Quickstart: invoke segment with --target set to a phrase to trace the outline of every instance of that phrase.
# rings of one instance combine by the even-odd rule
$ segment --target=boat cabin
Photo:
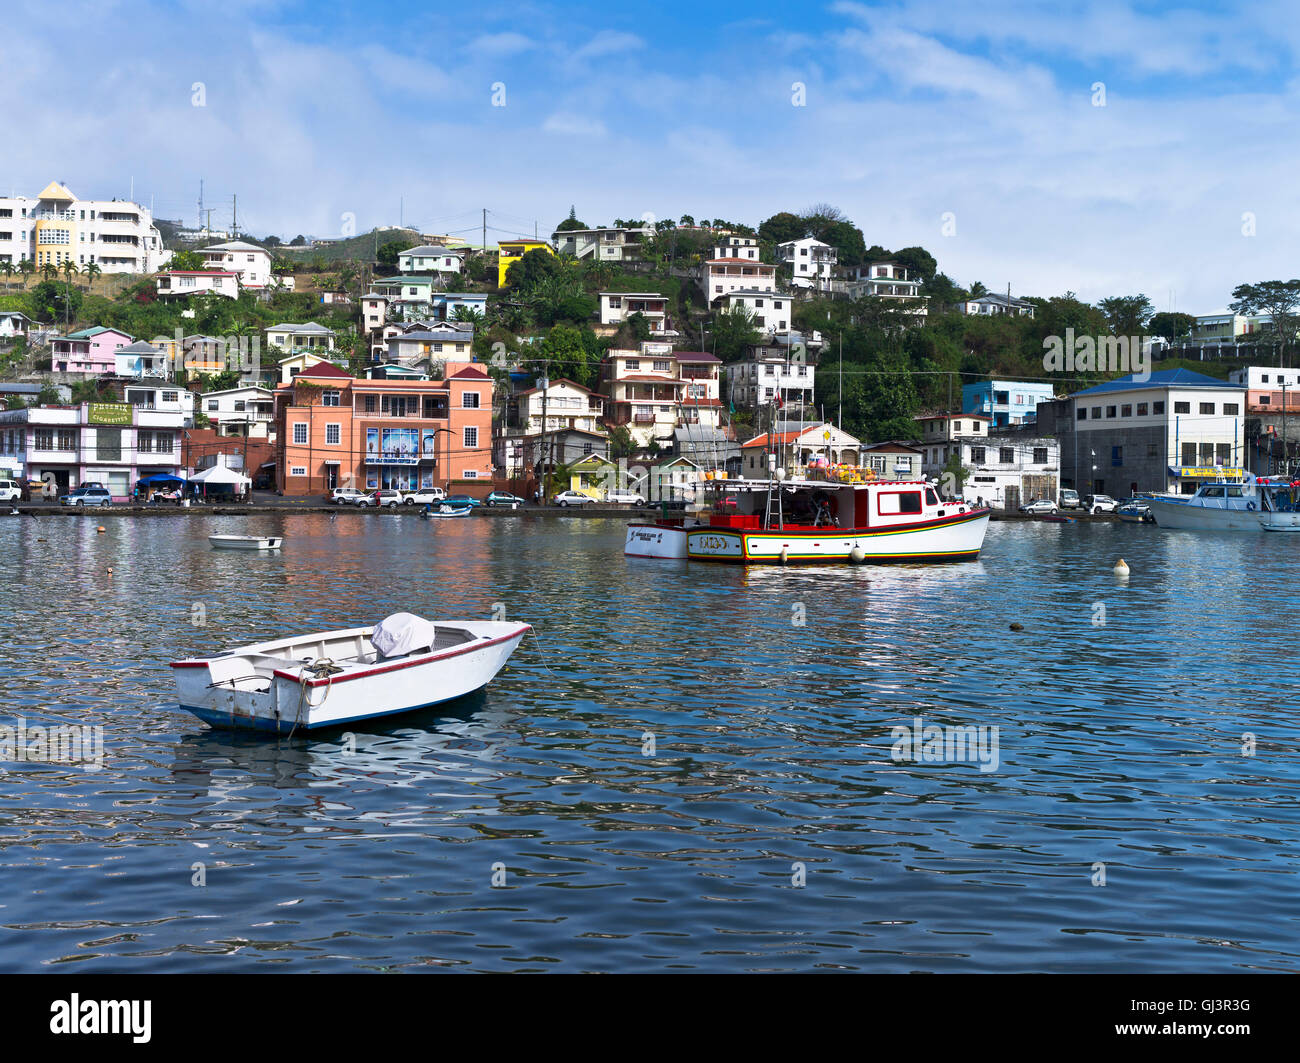
[[[832,527],[846,530],[909,526],[969,511],[969,505],[940,498],[935,485],[927,480],[883,480],[861,483],[799,479],[786,481],[717,481],[714,485],[719,491],[710,515],[701,521],[711,526],[753,530],[776,529],[795,531]]]

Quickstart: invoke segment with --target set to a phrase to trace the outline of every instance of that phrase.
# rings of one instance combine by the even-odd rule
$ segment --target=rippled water
[[[0,518],[0,615],[11,638],[0,667],[0,723],[78,720],[105,727],[104,768],[0,764],[0,966],[7,970],[629,970],[1095,971],[1300,970],[1296,727],[1289,662],[1296,654],[1295,543],[1114,525],[991,524],[980,563],[930,568],[741,569],[622,558],[619,521],[517,517],[434,523],[382,515]],[[286,741],[213,731],[176,707],[168,660],[280,634],[371,622],[401,608],[436,618],[488,617],[496,604],[538,628],[484,695],[368,728]],[[999,768],[891,760],[891,726],[924,723],[999,726]],[[253,556],[209,549],[209,532],[285,533],[281,555]],[[1133,567],[1127,583],[1110,572],[1119,555]]]

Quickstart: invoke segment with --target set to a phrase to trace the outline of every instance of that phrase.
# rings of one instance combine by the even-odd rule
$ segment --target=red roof
[[[469,377],[481,379],[489,379],[490,375],[482,367],[475,363],[470,363],[447,379],[455,379],[463,377]]]
[[[293,379],[299,379],[306,376],[350,379],[354,379],[352,375],[330,362],[325,361],[314,365],[297,374]]]
[[[730,264],[742,264],[761,267],[775,271],[776,266],[761,262],[755,259],[728,257],[706,260],[706,264],[713,264],[717,263]]]
[[[227,276],[234,277],[238,275],[233,271],[215,270],[167,270],[163,272],[168,275],[216,276]]]

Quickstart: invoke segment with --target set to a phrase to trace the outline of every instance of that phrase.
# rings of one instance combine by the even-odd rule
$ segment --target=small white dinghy
[[[432,509],[421,514],[423,517],[432,518],[456,518],[469,516],[472,511],[471,506],[455,507],[444,504],[435,510]]]
[[[531,626],[527,624],[492,621],[453,621],[436,624],[409,613],[396,613],[375,626],[296,636],[242,647],[213,656],[172,662],[181,706],[214,727],[263,730],[282,733],[333,726],[405,712],[462,697],[486,686],[505,664]]]
[[[284,541],[282,536],[228,535],[211,535],[207,537],[211,545],[215,548],[253,550],[270,550],[279,549]]]

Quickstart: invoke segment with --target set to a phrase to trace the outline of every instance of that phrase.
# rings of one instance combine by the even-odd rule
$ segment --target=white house
[[[639,259],[641,251],[641,241],[654,235],[653,227],[646,226],[633,228],[617,228],[613,227],[581,230],[555,231],[552,235],[552,243],[558,253],[571,255],[579,259],[590,258],[595,260],[616,262]]]
[[[0,261],[15,264],[27,258],[39,268],[47,264],[59,266],[73,260],[79,267],[95,263],[103,273],[151,273],[163,267],[170,257],[148,208],[126,200],[81,200],[59,182],[51,182],[38,196],[0,196]]]
[[[272,273],[272,257],[264,248],[244,241],[231,241],[202,248],[199,253],[203,256],[206,269],[232,272],[237,274],[240,286],[247,289],[258,290],[281,283]]]
[[[750,314],[754,327],[769,334],[788,331],[791,327],[792,299],[772,289],[749,289],[739,288],[717,297],[715,309],[721,311],[742,307]]]
[[[921,441],[924,454],[923,468],[927,476],[936,475],[947,463],[951,455],[959,449],[957,441],[965,437],[987,438],[992,421],[992,417],[982,414],[938,411],[919,414],[916,418],[922,429]]]
[[[267,438],[273,434],[274,414],[274,393],[271,389],[254,386],[245,386],[236,388],[204,393],[199,400],[201,411],[208,417],[219,434],[257,438]]]
[[[1031,436],[1019,433],[959,437],[948,445],[959,455],[962,466],[969,474],[961,491],[963,499],[1011,509],[1040,498],[1055,502],[1059,500],[1060,447],[1057,438]],[[927,460],[925,467],[926,476],[941,477],[943,466]],[[970,422],[969,414],[963,420]]]
[[[26,336],[30,330],[31,320],[27,315],[17,311],[0,311],[0,338],[8,339],[20,336]]]
[[[385,324],[389,302],[388,297],[372,291],[361,296],[361,327],[364,332],[373,332],[382,328]]]
[[[124,400],[129,404],[140,409],[172,415],[180,415],[184,427],[193,428],[196,405],[196,397],[194,393],[185,389],[163,383],[143,382],[124,385],[123,394]]]
[[[602,363],[600,389],[606,400],[606,425],[627,425],[637,446],[646,447],[654,440],[667,447],[676,427],[685,424],[697,424],[714,429],[720,425],[720,360],[704,352],[674,351],[669,343],[646,341],[639,350],[611,349]]]
[[[795,287],[820,291],[829,291],[838,256],[837,248],[811,237],[802,238],[777,245],[777,260],[791,268],[792,274],[791,284]]]
[[[315,351],[333,351],[335,346],[335,333],[331,329],[314,322],[310,322],[303,324],[278,324],[265,330],[267,347],[274,346],[286,351],[310,350]]]
[[[784,468],[788,474],[803,473],[811,462],[845,463],[858,466],[861,455],[862,441],[828,423],[820,422],[800,429],[782,430],[753,437],[741,445],[741,475],[748,479],[768,479],[770,472],[769,455],[775,455],[776,467]]]
[[[646,320],[652,333],[661,334],[667,329],[668,298],[655,292],[599,292],[599,318],[602,325],[620,325],[635,313],[640,313]]]
[[[401,252],[398,257],[398,268],[401,273],[406,274],[421,272],[456,274],[461,273],[467,252],[463,249],[454,249],[439,245],[424,245]]]
[[[531,436],[568,429],[605,436],[600,424],[604,409],[604,398],[597,393],[566,379],[549,380],[546,387],[537,386],[514,395],[511,402],[518,408],[514,419],[520,435]]]
[[[720,239],[710,258],[701,263],[698,282],[710,307],[726,293],[734,291],[757,292],[776,292],[776,267],[760,262],[757,241],[748,237],[728,236]]]
[[[237,298],[239,293],[239,275],[232,270],[171,270],[161,274],[155,279],[158,299],[167,300],[209,292],[232,299]]]
[[[473,330],[471,326],[453,327],[453,323],[431,323],[426,327],[416,327],[392,336],[387,342],[386,355],[388,361],[409,366],[422,359],[430,359],[431,363],[449,359],[462,360],[472,357]]]
[[[732,363],[726,367],[729,402],[738,408],[754,409],[768,405],[779,395],[783,404],[810,404],[813,400],[816,366],[792,360],[788,353],[780,353],[767,348],[758,348],[762,353],[754,353],[744,360]]]
[[[994,293],[990,293],[958,304],[958,311],[969,316],[989,316],[1003,314],[1014,316],[1026,316],[1032,318],[1035,312],[1034,304],[1025,300]]]
[[[912,316],[923,317],[927,315],[928,297],[921,296],[920,290],[922,282],[903,266],[893,262],[875,262],[851,269],[845,285],[846,293],[850,299],[867,298],[877,298],[900,302],[905,312]]]

